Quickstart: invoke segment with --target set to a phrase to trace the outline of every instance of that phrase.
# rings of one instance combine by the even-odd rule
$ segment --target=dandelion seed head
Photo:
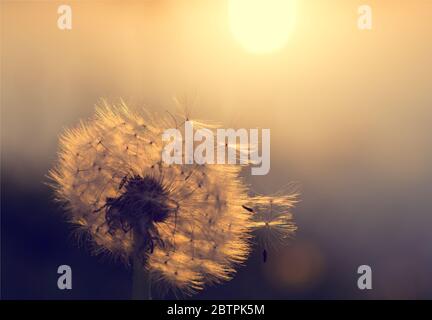
[[[50,172],[50,177],[53,181],[57,198],[67,206],[68,219],[83,232],[91,236],[95,253],[107,252],[128,264],[137,247],[137,237],[144,239],[140,253],[146,257],[146,267],[156,278],[170,287],[188,293],[202,289],[205,284],[216,283],[230,279],[238,265],[246,260],[251,249],[252,231],[259,229],[268,241],[273,237],[284,239],[295,231],[289,211],[295,201],[295,196],[248,196],[248,188],[240,176],[241,165],[202,165],[192,164],[167,165],[160,160],[164,145],[161,137],[164,130],[178,125],[170,114],[154,115],[145,111],[133,112],[124,104],[113,106],[103,103],[97,109],[94,117],[73,129],[66,130],[61,137],[58,162]],[[200,127],[214,128],[197,120]],[[245,203],[251,210],[245,210]]]

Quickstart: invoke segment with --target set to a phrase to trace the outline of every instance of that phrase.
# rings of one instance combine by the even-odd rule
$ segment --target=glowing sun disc
[[[293,27],[294,19],[294,0],[229,0],[229,17],[231,30],[235,38],[248,52],[255,53],[268,53],[279,49],[286,45]]]

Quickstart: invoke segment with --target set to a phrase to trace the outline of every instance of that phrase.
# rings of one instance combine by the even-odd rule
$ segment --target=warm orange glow
[[[235,37],[246,50],[252,53],[268,53],[281,48],[287,43],[293,25],[294,17],[294,0],[230,0],[229,5],[229,12],[231,29]]]

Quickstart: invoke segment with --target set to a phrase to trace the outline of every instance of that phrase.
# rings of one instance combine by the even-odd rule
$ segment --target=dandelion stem
[[[145,265],[146,261],[146,257],[143,253],[143,248],[141,244],[142,242],[137,232],[134,233],[135,239],[135,247],[132,264],[133,272],[132,295],[133,300],[152,300],[151,289],[151,277],[150,272],[146,269]]]

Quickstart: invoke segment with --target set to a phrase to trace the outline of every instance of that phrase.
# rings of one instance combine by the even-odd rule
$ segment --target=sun
[[[284,47],[287,43],[294,24],[294,8],[295,0],[229,0],[229,17],[231,30],[234,36],[244,49],[251,53],[261,54],[275,51]]]

